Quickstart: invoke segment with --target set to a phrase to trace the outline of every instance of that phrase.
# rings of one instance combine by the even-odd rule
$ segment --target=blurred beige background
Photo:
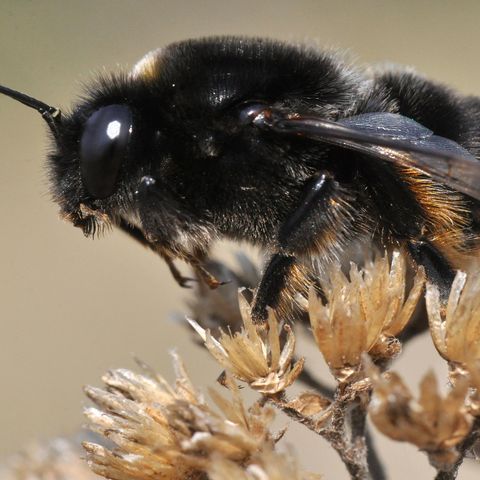
[[[186,331],[169,319],[173,311],[182,311],[182,300],[188,294],[177,287],[160,261],[116,232],[97,242],[86,240],[79,231],[57,219],[57,209],[49,199],[44,160],[46,150],[45,127],[39,115],[5,98],[0,98],[0,216],[2,228],[0,239],[0,458],[4,458],[32,439],[74,434],[82,423],[82,384],[99,384],[101,374],[110,367],[132,366],[131,353],[137,354],[165,374],[172,375],[167,350],[178,346],[197,385],[205,386],[213,383],[219,370],[202,350],[191,345]],[[213,34],[263,35],[285,39],[314,39],[325,45],[351,49],[360,62],[389,61],[417,66],[419,70],[466,93],[480,94],[480,71],[478,47],[480,43],[480,2],[358,1],[283,0],[279,1],[138,1],[116,0],[50,1],[0,0],[0,83],[22,90],[55,105],[68,106],[95,70],[131,65],[144,53],[175,40]],[[303,467],[326,474],[325,478],[347,479],[343,467],[321,441],[293,426],[286,439],[299,454]],[[391,478],[432,478],[433,471],[412,446],[393,443],[380,436],[376,439],[385,455]],[[414,383],[431,366],[444,373],[427,337],[412,342],[397,367]],[[480,466],[466,465],[458,478],[478,478]],[[321,362],[319,354],[312,353],[310,362]]]

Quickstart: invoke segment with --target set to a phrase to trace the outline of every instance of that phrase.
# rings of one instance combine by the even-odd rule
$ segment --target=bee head
[[[114,194],[121,166],[130,146],[133,127],[133,115],[130,107],[124,104],[113,104],[101,106],[93,111],[84,114],[62,115],[60,110],[25,94],[0,85],[0,92],[38,111],[46,122],[53,138],[54,151],[50,156],[53,197],[60,204],[62,216],[81,228],[86,235],[94,235],[99,226],[109,226],[112,220],[106,212],[110,210],[107,205],[113,202],[107,200]],[[77,168],[71,168],[74,163]]]

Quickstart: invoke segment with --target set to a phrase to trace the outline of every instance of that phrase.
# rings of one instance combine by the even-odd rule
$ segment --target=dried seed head
[[[430,329],[434,345],[441,356],[449,362],[451,380],[454,384],[468,380],[471,387],[467,401],[470,413],[475,416],[480,416],[480,273],[472,269],[468,276],[465,272],[458,271],[453,282],[446,306],[441,303],[438,288],[431,284],[427,284],[426,300]]]
[[[223,458],[219,458],[211,464],[208,474],[209,480],[223,480],[227,479],[244,480],[320,480],[321,476],[300,471],[292,455],[280,454],[271,449],[265,450],[253,458],[251,464],[245,469],[230,461]]]
[[[98,478],[88,467],[85,461],[81,457],[83,453],[78,445],[66,439],[56,439],[45,445],[35,444],[26,449],[8,460],[3,468],[0,468],[0,478],[3,480],[60,480],[64,479],[73,480],[94,480]]]
[[[350,378],[359,369],[362,352],[369,352],[372,357],[380,359],[392,358],[399,352],[400,346],[395,338],[406,326],[416,306],[423,288],[424,278],[423,269],[419,269],[414,279],[413,287],[405,301],[405,283],[406,265],[404,257],[397,251],[392,254],[391,265],[385,255],[367,263],[360,271],[356,265],[352,263],[348,279],[342,272],[338,265],[330,271],[329,281],[322,285],[326,299],[325,305],[312,288],[309,297],[309,306],[310,320],[315,340],[333,374],[340,380],[344,381]]]
[[[410,391],[399,375],[393,372],[389,372],[382,375],[372,362],[366,362],[368,365],[366,369],[373,386],[373,392],[369,410],[372,421],[380,431],[394,440],[412,443],[428,453],[431,462],[438,468],[442,470],[454,464],[458,457],[458,453],[455,447],[469,434],[473,420],[465,404],[469,384],[465,378],[453,385],[445,397],[439,393],[436,378],[432,372],[426,373],[420,385],[420,394],[418,400],[414,399]]]
[[[240,309],[243,321],[243,327],[240,332],[229,334],[222,331],[218,339],[213,338],[209,330],[205,330],[196,322],[189,320],[190,324],[200,335],[209,351],[222,367],[229,371],[236,378],[249,384],[251,388],[265,394],[272,394],[282,391],[292,384],[300,374],[305,360],[301,359],[294,363],[293,358],[295,347],[295,337],[293,331],[288,325],[283,326],[287,336],[283,342],[281,329],[274,313],[270,309],[268,320],[268,331],[258,328],[251,319],[251,308],[244,296],[240,293],[239,297]]]
[[[213,392],[213,398],[222,413],[217,413],[210,408],[191,383],[180,360],[174,357],[177,377],[174,387],[170,386],[163,377],[147,372],[141,375],[128,370],[113,370],[103,377],[106,386],[104,390],[87,386],[86,393],[97,406],[85,409],[91,429],[113,442],[115,448],[111,449],[89,442],[84,443],[89,464],[95,473],[114,480],[143,480],[155,478],[178,480],[186,478],[203,480],[214,456],[248,465],[250,457],[267,447],[274,445],[267,428],[273,419],[273,410],[257,405],[247,410],[240,397],[238,388],[230,378],[226,378],[226,385],[232,392],[233,400],[228,400],[218,393]]]
[[[480,358],[480,273],[472,273],[467,276],[464,272],[458,271],[452,285],[446,308],[441,303],[438,288],[431,284],[427,284],[426,301],[431,335],[436,348],[442,357],[450,362],[465,364]]]

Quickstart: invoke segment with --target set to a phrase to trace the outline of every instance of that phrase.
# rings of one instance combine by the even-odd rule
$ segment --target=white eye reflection
[[[112,121],[108,124],[106,132],[108,137],[113,140],[119,136],[121,128],[121,122],[117,120],[113,121]]]

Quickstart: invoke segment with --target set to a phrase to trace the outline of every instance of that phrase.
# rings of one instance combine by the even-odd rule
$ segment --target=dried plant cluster
[[[426,284],[423,268],[412,274],[402,253],[394,252],[366,262],[361,268],[353,263],[346,274],[337,264],[313,286],[302,288],[291,301],[305,309],[297,323],[288,323],[280,310],[269,312],[267,325],[254,325],[250,309],[251,291],[241,287],[255,285],[258,272],[248,260],[241,258],[241,272],[231,272],[219,263],[212,266],[227,272],[234,281],[229,286],[212,291],[200,285],[189,306],[191,332],[207,349],[219,365],[218,389],[209,389],[207,398],[193,386],[179,357],[173,354],[176,382],[172,385],[146,365],[139,362],[139,373],[123,369],[110,371],[103,378],[104,388],[87,387],[85,392],[95,405],[86,409],[87,424],[103,441],[84,442],[87,462],[94,473],[115,480],[200,479],[281,480],[321,478],[301,469],[292,452],[286,453],[281,441],[284,432],[271,428],[276,409],[324,439],[337,452],[352,479],[383,479],[388,477],[369,438],[367,419],[382,433],[394,440],[413,444],[424,453],[437,472],[436,479],[455,479],[464,458],[477,452],[480,433],[480,275],[458,272],[447,301],[443,301],[435,285]],[[402,350],[402,336],[421,311],[417,306],[425,294],[430,330],[434,345],[449,367],[448,390],[441,394],[434,373],[426,372],[416,397],[398,374],[389,369]],[[337,383],[333,390],[314,379],[315,370],[296,351],[296,330],[306,326]],[[243,401],[239,384],[245,384],[257,394],[257,400],[249,407]],[[287,393],[291,385],[308,383],[310,389],[294,396]],[[83,472],[69,478],[89,478]],[[33,478],[58,478],[42,475]]]
[[[88,466],[82,457],[80,445],[76,441],[63,439],[57,439],[45,444],[36,443],[31,445],[24,450],[8,460],[6,464],[0,468],[0,478],[3,480],[94,480],[98,478]]]
[[[275,439],[268,429],[273,417],[273,410],[256,404],[247,409],[244,405],[237,386],[228,376],[224,381],[231,393],[230,400],[212,389],[210,394],[219,411],[213,410],[191,383],[179,358],[174,354],[176,381],[174,386],[170,386],[163,377],[151,372],[148,367],[142,366],[143,373],[135,373],[129,370],[113,370],[103,377],[105,389],[86,387],[86,393],[96,406],[86,410],[86,415],[94,431],[116,444],[114,451],[94,443],[84,442],[88,460],[97,474],[114,479],[141,479],[154,478],[177,479],[202,479],[210,472],[216,459],[221,459],[227,465],[232,463],[248,467],[265,461],[264,455],[275,455],[273,449]]]

